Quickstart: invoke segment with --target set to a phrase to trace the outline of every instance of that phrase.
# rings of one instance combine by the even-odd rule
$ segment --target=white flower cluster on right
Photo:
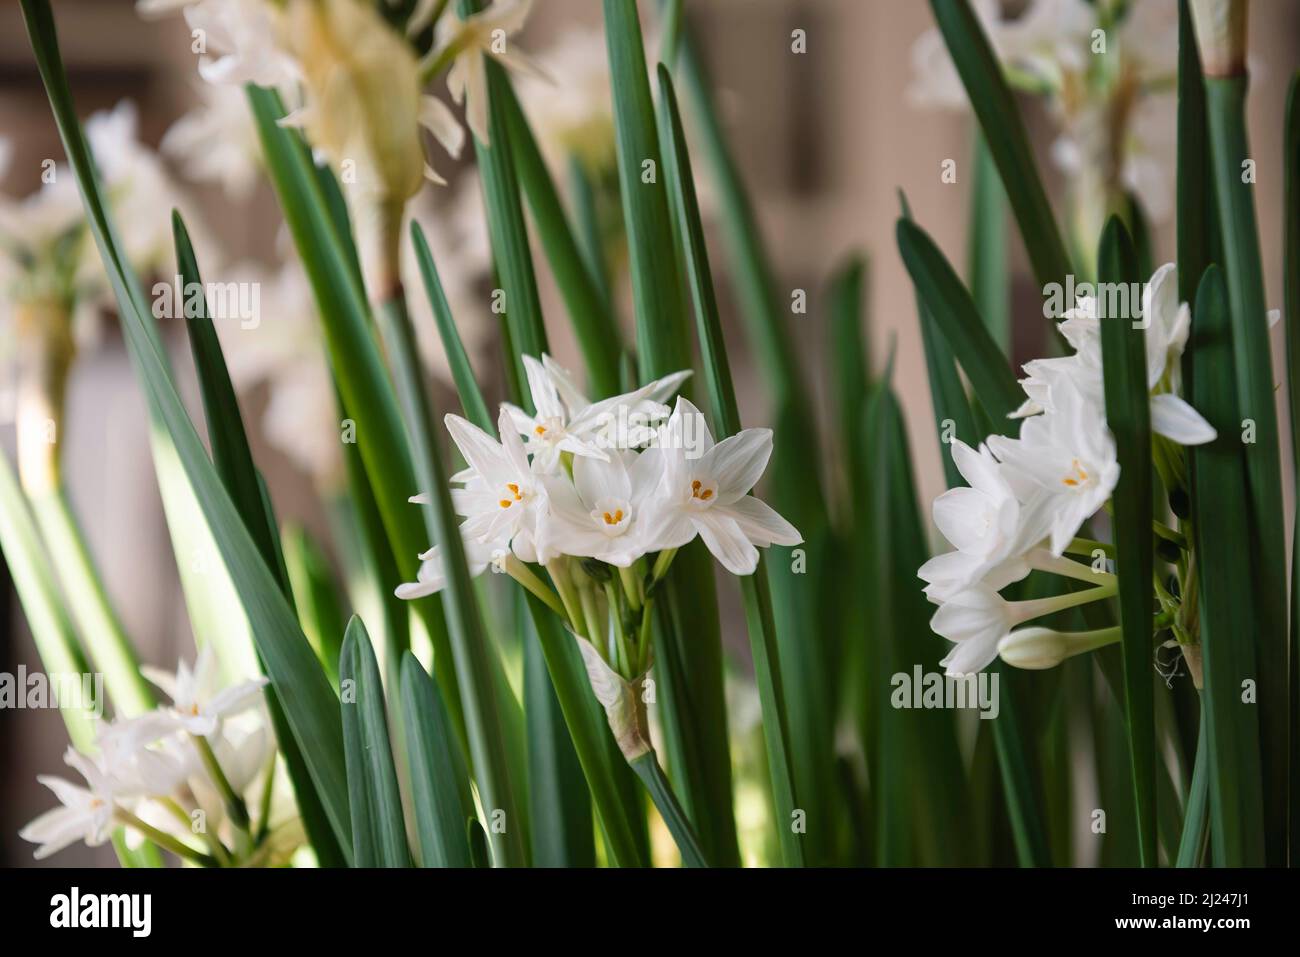
[[[1093,582],[1111,578],[1063,557],[1081,526],[1108,502],[1120,475],[1116,447],[1106,420],[1101,352],[1101,321],[1096,298],[1081,297],[1058,326],[1074,354],[1027,362],[1022,385],[1028,398],[1014,416],[1024,419],[1018,438],[992,435],[976,450],[956,439],[951,442],[954,463],[969,486],[946,490],[933,504],[934,523],[954,549],[928,560],[919,571],[928,598],[939,606],[931,621],[932,630],[955,644],[943,661],[949,675],[980,672],[998,656],[998,645],[1015,625],[1082,602],[1073,595],[1035,601],[1008,602],[997,593],[1037,569]],[[1212,442],[1217,433],[1180,395],[1180,359],[1190,330],[1190,307],[1178,301],[1176,268],[1171,263],[1158,269],[1142,292],[1152,432],[1182,446]]]

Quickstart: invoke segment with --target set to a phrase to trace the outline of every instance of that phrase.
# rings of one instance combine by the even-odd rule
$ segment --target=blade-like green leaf
[[[1207,726],[1207,710],[1202,708],[1199,734],[1193,772],[1188,791],[1182,833],[1177,852],[1176,866],[1180,868],[1193,868],[1201,866],[1208,836],[1209,804],[1209,748]]]
[[[468,794],[469,780],[463,758],[437,687],[414,656],[408,652],[403,655],[401,664],[402,702],[415,825],[423,867],[473,867],[465,822],[473,816],[473,806],[462,796]]]
[[[0,549],[11,576],[44,668],[51,677],[58,675],[80,676],[90,673],[62,600],[48,556],[44,550],[34,522],[8,459],[0,453]],[[95,737],[92,701],[78,702],[60,699],[59,706],[72,742],[79,750],[88,752],[93,748]]]
[[[262,558],[206,454],[179,397],[135,277],[130,272],[100,194],[91,158],[73,106],[57,45],[54,21],[48,0],[23,0],[23,12],[38,64],[71,167],[79,185],[91,229],[116,296],[123,330],[137,375],[145,391],[155,429],[169,438],[220,550],[224,564],[241,596],[260,652],[298,744],[303,753],[335,834],[345,847],[351,843],[340,725],[335,697],[272,574]]]
[[[423,507],[427,534],[439,549],[447,584],[441,592],[454,663],[465,700],[465,719],[475,776],[488,815],[505,815],[506,828],[493,828],[490,837],[496,863],[501,866],[522,866],[526,861],[527,820],[517,800],[520,785],[513,783],[505,735],[506,712],[498,705],[501,700],[493,665],[494,648],[490,645],[465,558],[464,544],[452,504],[447,479],[451,472],[443,466],[441,450],[435,438],[434,413],[420,373],[417,345],[401,291],[380,306],[381,327],[408,425],[408,436],[419,482],[428,491],[429,503]]]
[[[1223,263],[1230,305],[1239,420],[1253,422],[1253,440],[1246,457],[1249,494],[1247,517],[1254,571],[1251,580],[1259,626],[1255,638],[1260,700],[1270,704],[1259,709],[1266,826],[1266,848],[1270,865],[1285,864],[1289,742],[1289,707],[1286,550],[1281,483],[1279,431],[1276,413],[1262,266],[1254,203],[1253,176],[1246,176],[1247,164],[1253,163],[1246,130],[1247,76],[1205,77],[1214,185],[1222,234]]]
[[[998,170],[1039,286],[1065,282],[1072,268],[1033,157],[1024,123],[996,56],[968,0],[930,0],[934,16],[964,86]]]
[[[410,867],[410,860],[406,841],[404,817],[389,738],[383,687],[374,651],[364,625],[359,618],[353,617],[348,625],[340,656],[341,708],[352,819],[353,863],[359,867]]]
[[[672,174],[673,156],[665,155],[651,93],[636,0],[605,0],[603,8],[613,98],[618,176],[629,254],[635,319],[638,371],[642,382],[691,367],[691,349],[667,183]],[[693,543],[678,554],[666,582],[664,605],[691,611],[689,632],[673,624],[681,617],[659,614],[656,644],[662,655],[660,711],[664,716],[665,750],[686,806],[710,861],[729,865],[740,862],[732,804],[716,595],[708,556],[700,543]]]
[[[339,232],[340,214],[330,197],[337,186],[326,170],[317,169],[305,142],[295,131],[279,125],[286,112],[276,92],[251,86],[246,88],[269,177],[275,186],[283,213],[313,291],[334,378],[341,400],[341,409],[355,425],[356,446],[401,577],[413,581],[419,566],[418,555],[429,547],[419,523],[413,521],[408,498],[418,490],[395,395],[372,334],[372,324],[355,263],[355,252],[347,237]],[[465,719],[456,668],[440,666],[451,659],[449,639],[437,596],[412,603],[431,638],[435,656],[434,671],[461,741],[467,745]],[[391,591],[396,582],[382,583]]]
[[[1115,439],[1120,475],[1112,497],[1123,638],[1125,703],[1131,770],[1135,796],[1140,859],[1143,866],[1156,867],[1156,748],[1152,676],[1154,645],[1152,630],[1152,595],[1153,545],[1150,530],[1153,514],[1153,494],[1150,463],[1152,454],[1144,324],[1126,311],[1114,316],[1104,314],[1112,298],[1099,296],[1105,396],[1106,421]],[[1112,217],[1104,231],[1098,256],[1100,282],[1132,289],[1141,282],[1136,250],[1118,217]]]
[[[1007,359],[989,334],[969,293],[943,254],[923,230],[908,219],[899,219],[896,229],[899,249],[922,306],[935,321],[970,382],[975,396],[992,419],[994,428],[1000,432],[1011,431],[1007,416],[1022,404],[1024,395],[1010,369]]]
[[[1243,681],[1260,678],[1252,636],[1260,625],[1252,587],[1252,565],[1242,557],[1254,554],[1256,543],[1241,516],[1248,514],[1247,454],[1240,441],[1240,415],[1232,360],[1234,338],[1223,274],[1217,265],[1208,268],[1196,300],[1189,347],[1194,359],[1192,404],[1219,433],[1215,442],[1191,448],[1193,524],[1199,568],[1201,640],[1204,666],[1203,706],[1206,710],[1209,751],[1211,844],[1215,866],[1260,866],[1266,861],[1260,752],[1260,706],[1243,699]]]
[[[506,84],[502,84],[504,107],[519,182],[529,202],[540,243],[550,265],[585,361],[590,388],[599,396],[619,393],[618,368],[622,346],[609,304],[595,281],[577,243],[544,160],[513,90]]]
[[[1207,125],[1205,88],[1188,0],[1179,0],[1179,50],[1177,110],[1177,258],[1180,302],[1193,302],[1204,271],[1210,263],[1222,260],[1216,253],[1218,245],[1218,226],[1215,212],[1213,184],[1210,179],[1210,150]],[[1190,353],[1184,353],[1183,372],[1188,373],[1192,364]]]
[[[725,348],[690,165],[671,77],[663,66],[659,68],[660,100],[669,117],[670,149],[674,155],[672,183],[678,209],[702,359],[719,438],[736,434],[741,428],[739,412]],[[755,573],[742,579],[747,621],[764,721],[764,734],[784,863],[792,867],[804,863],[801,839],[793,826],[798,808],[790,765],[788,722],[781,680],[779,655],[764,564],[761,559]]]
[[[268,568],[275,572],[281,592],[292,605],[293,595],[284,563],[268,493],[254,465],[234,391],[204,297],[197,298],[197,313],[186,320],[207,423],[214,467]],[[268,710],[285,759],[304,827],[322,866],[332,866],[346,861],[331,829],[273,686],[266,691]],[[185,288],[204,288],[188,233],[178,212],[173,211],[172,222],[178,272]],[[265,673],[265,664],[258,654],[258,668]],[[341,636],[342,621],[335,624]]]
[[[980,133],[975,135],[970,222],[968,230],[968,278],[973,298],[991,336],[1002,351],[1009,354],[1011,346],[1011,322],[1010,283],[1008,278],[1006,240],[1006,193],[998,176],[998,170],[987,143]]]
[[[947,343],[917,288],[917,307],[937,434],[939,438],[941,458],[948,487],[954,488],[964,483],[946,446],[955,437],[975,448],[985,437],[978,434],[967,395]],[[904,220],[912,221],[906,198],[900,193]]]
[[[157,704],[155,694],[140,673],[137,655],[109,598],[65,489],[57,487],[31,497],[30,503],[54,568],[58,569],[66,602],[96,669],[103,673],[108,695],[118,716],[131,717],[152,709]]]
[[[346,621],[328,560],[320,547],[302,527],[294,525],[285,528],[281,535],[287,570],[296,608],[305,634],[332,683],[337,687],[340,649]]]
[[[479,389],[463,343],[459,335],[425,236],[418,222],[411,222],[411,236],[424,286],[431,305],[440,338],[457,391],[462,403],[462,412],[473,423],[490,434],[495,430],[495,424]]]
[[[532,826],[532,861],[537,867],[595,866],[595,855],[592,801],[568,730],[532,622],[526,620],[524,630],[524,703],[528,738],[530,815]]]
[[[474,146],[484,194],[489,236],[495,264],[505,296],[506,322],[510,329],[512,366],[520,381],[524,381],[521,355],[539,357],[546,348],[546,336],[516,174],[507,111],[509,80],[502,65],[491,57],[484,57],[489,103],[489,145],[474,139]],[[459,0],[458,11],[465,17],[481,11],[485,5],[482,0]]]

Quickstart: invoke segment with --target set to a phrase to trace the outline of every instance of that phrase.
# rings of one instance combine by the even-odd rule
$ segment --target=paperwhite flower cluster
[[[19,833],[22,838],[39,845],[34,857],[41,860],[80,840],[93,847],[102,844],[116,827],[125,826],[133,841],[141,837],[188,857],[199,858],[211,851],[215,862],[227,863],[233,853],[249,864],[257,851],[263,860],[282,859],[298,845],[301,836],[285,781],[274,782],[276,747],[261,695],[265,677],[220,687],[216,658],[205,648],[192,671],[183,661],[175,675],[146,667],[141,672],[169,696],[172,703],[137,717],[116,720],[101,728],[97,738],[98,753],[92,756],[69,748],[64,760],[84,777],[84,786],[53,775],[37,778],[56,795],[61,805],[37,817]],[[261,841],[252,834],[246,811],[248,804],[262,805],[269,820],[258,821]],[[242,810],[237,821],[231,813],[232,796]]]
[[[939,530],[955,550],[933,557],[918,570],[928,598],[940,606],[930,622],[933,631],[956,644],[943,662],[951,675],[981,671],[997,657],[999,644],[1015,625],[1090,599],[1087,592],[1036,601],[1006,602],[997,592],[1037,569],[1089,581],[1100,598],[1112,577],[1063,557],[1081,526],[1107,502],[1120,476],[1115,444],[1105,420],[1100,321],[1130,321],[1129,317],[1101,320],[1096,299],[1082,297],[1058,327],[1075,352],[1064,357],[1031,361],[1025,365],[1027,401],[1014,415],[1025,418],[1018,438],[992,435],[977,451],[957,440],[952,441],[953,461],[970,486],[948,490],[935,500],[932,514]],[[1180,386],[1179,359],[1187,342],[1190,308],[1177,300],[1177,272],[1171,263],[1160,268],[1144,288],[1142,303],[1153,432],[1181,446],[1213,441],[1215,430],[1176,393]]]
[[[548,565],[565,556],[592,559],[626,569],[651,553],[672,551],[700,536],[714,556],[733,574],[746,575],[756,571],[759,547],[799,544],[799,532],[765,503],[749,494],[763,473],[773,448],[769,429],[747,429],[715,445],[699,410],[680,396],[670,416],[666,402],[690,373],[680,372],[649,383],[633,392],[594,402],[581,393],[568,373],[547,356],[523,358],[536,415],[503,403],[499,420],[500,442],[457,415],[446,416],[447,428],[470,467],[453,477],[452,503],[464,520],[461,531],[472,573],[479,574],[493,561],[508,566],[511,560]],[[446,581],[438,546],[423,555],[418,580],[398,587],[399,598],[418,598],[440,590]]]
[[[279,90],[296,108],[285,124],[302,127],[313,147],[323,153],[337,169],[350,171],[343,181],[393,202],[403,202],[417,191],[423,178],[445,182],[425,160],[420,131],[428,131],[451,156],[460,155],[465,133],[446,103],[421,91],[431,73],[446,70],[447,88],[454,102],[465,105],[468,126],[482,142],[488,142],[486,61],[488,56],[511,69],[536,72],[508,39],[521,29],[531,7],[531,0],[499,0],[473,16],[443,15],[435,26],[436,43],[423,64],[406,38],[389,25],[371,3],[352,0],[137,0],[137,10],[146,17],[182,11],[192,32],[205,43],[198,73],[208,83],[239,86],[250,83]],[[405,26],[409,37],[424,31],[440,6],[423,1]],[[199,129],[186,138],[208,139]]]

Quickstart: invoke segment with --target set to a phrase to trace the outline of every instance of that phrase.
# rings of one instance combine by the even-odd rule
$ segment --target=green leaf
[[[1208,837],[1210,759],[1207,726],[1207,710],[1202,707],[1193,773],[1188,789],[1182,833],[1177,852],[1176,866],[1180,868],[1193,868],[1201,866]]]
[[[595,854],[592,800],[550,677],[534,625],[529,620],[524,626],[524,704],[528,737],[530,817],[532,824],[532,860],[536,867],[595,866]]]
[[[300,525],[285,527],[281,537],[292,594],[304,632],[331,682],[337,688],[341,642],[346,626],[344,611],[339,602],[338,591],[327,557],[321,548]]]
[[[1141,865],[1151,867],[1157,865],[1156,792],[1156,748],[1154,715],[1152,605],[1153,544],[1150,532],[1153,516],[1153,494],[1151,474],[1152,444],[1144,325],[1125,309],[1115,316],[1104,315],[1111,297],[1099,297],[1104,378],[1106,421],[1115,439],[1120,475],[1112,497],[1123,643],[1125,706]],[[1142,281],[1132,240],[1117,217],[1112,217],[1103,234],[1098,257],[1100,283],[1131,289],[1139,288]]]
[[[356,867],[410,867],[410,859],[406,841],[404,817],[389,738],[383,687],[373,648],[363,623],[355,615],[348,624],[340,655],[340,680],[344,691],[341,702],[350,804],[352,817],[353,862]]]
[[[484,57],[489,101],[489,145],[475,139],[474,146],[484,194],[490,242],[495,263],[506,298],[506,321],[510,330],[512,366],[520,381],[525,381],[520,355],[539,357],[546,349],[546,336],[513,158],[513,146],[506,112],[510,93],[504,68],[491,57]],[[459,0],[459,13],[468,16],[485,8],[482,0]]]
[[[21,603],[44,669],[50,675],[83,675],[91,673],[68,616],[48,557],[8,459],[0,453],[0,548]],[[82,752],[92,751],[95,739],[95,723],[89,701],[80,708],[77,702],[60,699],[59,706],[73,744]]]
[[[330,198],[337,187],[329,173],[314,166],[308,146],[296,132],[278,125],[285,113],[277,93],[249,85],[246,90],[256,125],[267,170],[312,289],[343,411],[356,425],[356,446],[400,574],[405,581],[414,580],[419,566],[418,555],[429,547],[419,523],[412,521],[412,510],[407,501],[418,489],[393,389],[372,334],[372,322],[357,271],[355,252],[346,234],[341,233],[341,212]],[[431,638],[435,656],[434,671],[461,741],[466,743],[465,720],[456,668],[440,666],[451,659],[449,639],[437,597],[412,603]],[[396,583],[390,581],[383,584],[389,591]]]
[[[619,394],[618,368],[622,345],[609,303],[596,283],[574,236],[555,186],[523,112],[512,89],[503,83],[503,106],[520,184],[528,200],[541,246],[549,262],[586,365],[589,386],[598,396]]]
[[[952,354],[957,356],[977,399],[991,418],[995,429],[1004,433],[1011,431],[1013,424],[1006,418],[1022,404],[1024,395],[1009,367],[1007,359],[989,334],[969,293],[943,254],[923,229],[904,217],[898,221],[896,229],[898,246],[921,305],[938,325]]]
[[[672,81],[665,67],[659,67],[660,100],[669,117],[670,148],[674,156],[672,183],[679,215],[702,360],[719,440],[741,431],[740,417],[720,322],[689,160]],[[789,731],[776,635],[764,560],[753,575],[742,578],[747,623],[763,715],[764,735],[783,859],[787,866],[803,865],[804,855],[801,841],[791,825],[799,805],[790,765]]]
[[[1033,157],[1024,123],[998,60],[968,0],[930,0],[934,16],[964,86],[990,152],[996,164],[1038,283],[1042,288],[1054,283],[1064,284],[1071,269],[1068,256]]]
[[[469,794],[469,778],[454,732],[437,687],[413,655],[408,652],[402,655],[401,667],[402,703],[415,826],[424,867],[473,867],[465,820],[473,818],[473,807],[463,796]]]
[[[475,777],[488,814],[504,813],[508,825],[502,830],[493,827],[490,837],[497,865],[522,866],[528,860],[523,835],[527,833],[527,819],[516,799],[517,785],[512,781],[505,725],[507,719],[494,668],[494,649],[489,641],[466,562],[464,544],[452,504],[441,449],[436,441],[433,409],[421,376],[418,350],[403,296],[400,292],[380,305],[381,326],[408,425],[408,436],[420,485],[428,491],[429,503],[422,507],[428,536],[439,549],[447,584],[441,593],[454,664],[465,701],[465,719]]]
[[[423,230],[417,221],[411,220],[411,235],[421,275],[433,312],[438,331],[457,392],[461,400],[463,413],[468,420],[491,435],[495,429],[495,423],[474,377],[474,373],[456,326]]]
[[[1257,632],[1259,617],[1253,595],[1251,563],[1241,560],[1254,552],[1256,541],[1240,516],[1247,514],[1249,498],[1245,454],[1239,438],[1240,416],[1232,361],[1234,338],[1223,274],[1217,265],[1208,268],[1196,299],[1189,347],[1194,359],[1192,404],[1219,433],[1215,442],[1190,448],[1193,522],[1199,568],[1201,641],[1204,667],[1203,706],[1206,710],[1209,749],[1211,842],[1215,866],[1249,866],[1265,864],[1259,705],[1243,701],[1242,682],[1248,678],[1260,678],[1251,635]]]
[[[635,310],[640,377],[644,381],[690,367],[689,330],[679,307],[681,284],[673,243],[666,178],[645,60],[643,40],[635,0],[604,0],[603,5],[613,99],[619,181],[628,243]]]
[[[53,566],[57,568],[66,602],[96,669],[103,673],[107,692],[117,716],[132,717],[151,710],[157,703],[155,694],[140,673],[138,657],[109,598],[65,489],[58,486],[45,493],[33,495],[29,501]]]
[[[1254,438],[1246,456],[1249,493],[1246,525],[1251,531],[1253,573],[1251,583],[1260,626],[1254,631],[1260,700],[1270,705],[1259,709],[1268,861],[1276,867],[1285,863],[1289,742],[1289,708],[1286,550],[1280,465],[1280,449],[1260,249],[1252,183],[1245,181],[1244,164],[1251,159],[1246,127],[1246,76],[1205,78],[1214,186],[1222,235],[1223,262],[1229,298],[1239,419],[1234,432],[1244,419],[1254,422]]]
[[[630,259],[639,375],[642,382],[691,367],[691,348],[667,185],[673,174],[673,156],[665,155],[652,99],[636,0],[605,0],[603,9],[613,97],[618,177]],[[690,609],[690,631],[682,631],[680,616],[658,614],[655,642],[663,657],[661,710],[668,758],[710,862],[739,864],[731,791],[720,634],[711,564],[700,543],[693,543],[677,554],[664,589],[666,609]]]
[[[985,139],[977,132],[975,136],[971,206],[967,255],[969,284],[975,301],[992,338],[1004,353],[1010,354],[1012,321],[1006,247],[1006,193],[998,177],[998,170]]]
[[[204,407],[214,467],[266,565],[275,573],[281,592],[292,605],[293,595],[284,563],[268,493],[254,465],[234,391],[204,297],[198,297],[196,316],[187,316],[187,327]],[[346,861],[330,828],[274,687],[266,691],[268,710],[283,754],[305,830],[323,867]],[[173,210],[172,221],[178,271],[184,288],[203,287],[191,242],[179,213]],[[257,655],[258,670],[267,671],[261,656]],[[342,621],[336,623],[341,634]]]
[[[633,769],[645,785],[671,834],[681,852],[684,866],[694,868],[708,867],[706,859],[698,844],[692,827],[676,798],[668,781],[657,761],[653,751],[648,751],[629,762]]]
[[[1222,261],[1218,251],[1218,225],[1215,213],[1213,184],[1210,178],[1210,149],[1207,125],[1205,85],[1188,0],[1179,0],[1179,48],[1177,110],[1177,214],[1176,219],[1179,298],[1181,302],[1193,302],[1205,270],[1211,262]],[[1185,353],[1182,370],[1187,373],[1191,366],[1190,355]]]
[[[940,442],[940,455],[948,488],[956,488],[964,483],[946,446],[954,436],[976,449],[985,437],[977,432],[969,401],[947,342],[921,296],[917,286],[917,309],[925,355],[937,436]],[[900,193],[904,220],[912,222],[906,198]]]
[[[122,327],[137,375],[145,391],[155,429],[169,437],[220,551],[224,564],[240,594],[273,687],[281,699],[294,736],[303,753],[336,836],[345,847],[351,843],[340,724],[334,695],[274,578],[255,545],[213,467],[179,398],[141,291],[129,269],[101,198],[89,151],[77,120],[58,50],[53,19],[48,0],[23,0],[23,11],[39,67],[74,175],[78,182],[91,228],[117,299]]]

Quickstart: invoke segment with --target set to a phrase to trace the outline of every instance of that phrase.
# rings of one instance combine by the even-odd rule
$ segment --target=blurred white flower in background
[[[521,105],[553,177],[560,183],[564,182],[570,157],[577,157],[594,177],[613,167],[616,159],[614,122],[607,49],[603,30],[582,28],[567,30],[538,56],[538,62],[546,77],[522,76],[516,85]]]
[[[248,199],[262,170],[261,152],[255,124],[243,89],[237,86],[197,84],[196,92],[203,102],[175,122],[167,131],[160,144],[161,153],[174,162],[187,179],[197,182],[217,182],[235,200]]]
[[[1171,211],[1174,116],[1171,99],[1177,76],[1178,14],[1177,0],[1151,0],[1121,5],[1074,0],[1031,0],[1018,17],[1006,17],[998,0],[976,0],[974,10],[1012,86],[1044,98],[1060,132],[1051,150],[1054,163],[1071,178],[1072,205],[1078,232],[1090,247],[1107,214],[1128,192],[1138,196],[1151,219],[1161,222]],[[951,109],[967,109],[968,101],[938,28],[923,33],[913,46],[913,77],[908,93],[914,104]]]

